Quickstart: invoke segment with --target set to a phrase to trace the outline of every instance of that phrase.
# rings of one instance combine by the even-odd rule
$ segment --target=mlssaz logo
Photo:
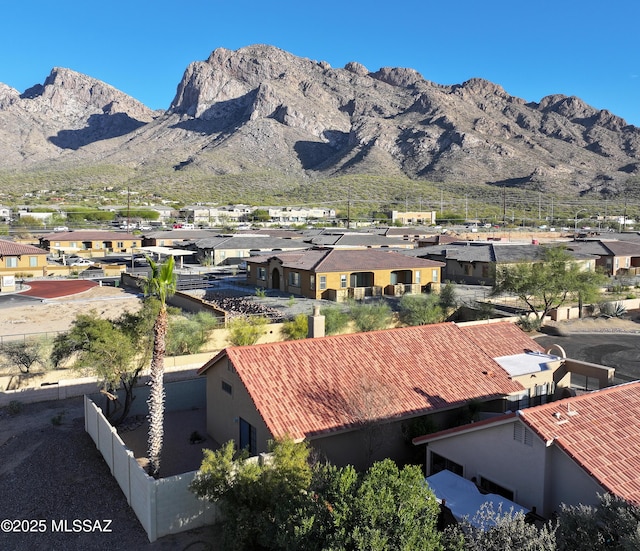
[[[51,531],[56,532],[77,533],[84,532],[88,533],[95,532],[99,532],[110,533],[112,520],[108,519],[104,520],[78,519],[69,520],[66,519],[57,521],[53,520],[51,522]]]

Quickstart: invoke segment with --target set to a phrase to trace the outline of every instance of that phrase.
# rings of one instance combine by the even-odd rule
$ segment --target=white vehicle
[[[94,264],[94,262],[88,259],[84,258],[75,258],[70,261],[69,265],[72,266],[89,266]]]
[[[53,228],[53,232],[68,232],[69,230],[70,229],[66,226],[59,226]]]

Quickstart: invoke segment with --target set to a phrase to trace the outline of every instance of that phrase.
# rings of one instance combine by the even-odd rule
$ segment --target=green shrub
[[[320,312],[325,318],[325,335],[333,335],[341,332],[346,328],[350,320],[349,315],[338,306],[332,306],[330,307],[322,308]]]
[[[237,346],[245,346],[255,344],[258,340],[266,331],[266,326],[269,322],[267,318],[254,316],[255,317],[240,317],[232,319],[228,325],[229,334],[228,339],[231,344]]]
[[[350,312],[358,331],[364,332],[385,329],[392,323],[392,314],[391,309],[387,303],[383,301],[368,303],[363,302],[361,303],[354,302],[350,304]]]
[[[401,322],[411,326],[437,323],[444,321],[444,312],[439,302],[439,296],[431,294],[429,295],[422,294],[420,295],[405,295],[400,299],[399,306],[399,317]]]
[[[307,337],[308,331],[308,323],[307,316],[303,314],[298,314],[291,320],[284,322],[281,330],[286,340],[299,340]]]

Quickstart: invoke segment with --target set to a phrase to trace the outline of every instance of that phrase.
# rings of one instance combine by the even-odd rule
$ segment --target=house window
[[[342,288],[346,288],[347,286],[347,275],[345,274],[341,274],[340,277],[340,287]]]
[[[465,264],[464,267],[465,275],[470,276],[472,273],[473,269],[472,265],[468,264]]]
[[[259,267],[258,270],[258,279],[262,280],[266,280],[266,268],[263,267]]]
[[[416,284],[420,284],[421,282],[421,271],[416,271],[415,274],[415,282]]]
[[[77,242],[70,242],[70,247],[76,249],[77,247]]]
[[[37,267],[38,265],[38,257],[34,256],[30,256],[32,257],[29,257],[29,266],[32,267]]]
[[[251,457],[257,454],[257,446],[256,429],[252,425],[242,418],[239,418],[239,427],[240,431],[239,440],[239,449],[246,449]]]
[[[18,261],[16,257],[6,257],[6,267],[11,268],[16,268],[18,264]]]
[[[326,290],[327,286],[327,283],[326,276],[319,276],[319,286],[320,290]]]
[[[500,485],[481,476],[479,485],[481,489],[488,493],[498,494],[504,497],[509,500],[514,501],[514,492]]]
[[[117,243],[116,247],[118,248],[122,248],[124,247],[124,243],[122,242],[117,242]]]
[[[221,383],[221,387],[223,391],[224,392],[230,395],[232,395],[232,385],[223,380]]]
[[[488,278],[489,276],[489,266],[485,265],[483,265],[482,268],[482,277],[484,278]]]
[[[296,287],[300,287],[300,274],[297,272],[290,272],[289,275],[289,285]]]
[[[310,275],[309,282],[310,291],[311,290],[315,290],[315,275]]]
[[[456,463],[434,452],[431,452],[431,457],[430,474],[435,474],[443,470],[448,470],[460,476],[463,476],[463,469],[462,465]]]
[[[434,269],[433,271],[432,269],[432,282],[438,282],[438,270]]]

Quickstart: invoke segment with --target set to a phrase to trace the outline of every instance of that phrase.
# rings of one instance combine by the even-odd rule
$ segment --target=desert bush
[[[320,312],[325,318],[325,335],[333,335],[341,332],[346,328],[350,320],[348,313],[344,311],[338,306],[332,306],[330,307],[322,308]]]
[[[354,321],[358,331],[364,332],[378,330],[387,328],[392,323],[392,314],[391,309],[387,303],[383,301],[379,301],[370,303],[361,302],[363,303],[354,302],[350,304],[350,313]]]
[[[229,332],[228,339],[231,344],[237,346],[245,346],[255,344],[258,340],[266,331],[266,325],[269,323],[267,318],[255,316],[251,317],[238,317],[233,319],[229,322],[228,329]]]
[[[291,320],[284,322],[281,331],[286,340],[299,340],[307,337],[308,331],[308,323],[307,316],[303,314],[298,314]]]

